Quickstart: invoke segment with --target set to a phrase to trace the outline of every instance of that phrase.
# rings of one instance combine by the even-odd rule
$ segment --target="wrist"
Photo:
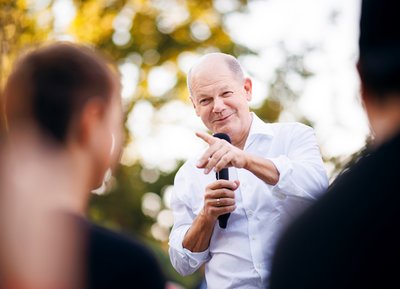
[[[211,215],[206,213],[204,209],[204,207],[200,212],[199,217],[202,221],[203,224],[207,226],[208,225],[210,226],[214,226],[215,222],[216,222],[217,218]]]
[[[244,153],[243,156],[243,167],[241,167],[247,170],[250,170],[251,166],[252,158],[251,160],[251,155],[247,153]]]

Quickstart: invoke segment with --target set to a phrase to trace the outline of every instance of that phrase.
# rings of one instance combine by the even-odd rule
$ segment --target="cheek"
[[[111,160],[110,161],[110,166],[114,167],[119,161],[122,153],[123,139],[124,139],[123,137],[122,130],[118,130],[114,135],[114,148],[111,155],[110,156]]]
[[[241,99],[231,105],[230,106],[240,113],[243,112],[248,112],[249,110],[249,103],[245,97],[241,98],[239,98]]]
[[[123,130],[121,125],[114,125],[112,129],[110,131],[111,137],[113,140],[110,147],[109,156],[109,166],[114,167],[119,161],[122,151],[122,146],[124,141],[124,137]]]

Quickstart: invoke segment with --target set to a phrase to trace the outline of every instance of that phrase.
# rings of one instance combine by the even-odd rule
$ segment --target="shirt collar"
[[[271,127],[270,124],[266,123],[259,118],[254,112],[251,112],[252,116],[252,123],[250,128],[249,137],[253,135],[257,135],[262,134],[260,135],[265,135],[273,137],[274,136],[274,132]]]
[[[251,112],[252,117],[252,121],[248,137],[246,141],[245,148],[246,149],[254,140],[258,135],[266,136],[271,138],[274,136],[274,132],[272,129],[270,124],[266,123],[259,118],[254,112]]]

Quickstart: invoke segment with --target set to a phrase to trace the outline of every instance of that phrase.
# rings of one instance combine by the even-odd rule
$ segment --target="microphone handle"
[[[230,215],[230,213],[225,214],[221,215],[218,218],[220,228],[226,229],[225,228],[227,227],[227,223]],[[218,180],[220,179],[229,180],[229,173],[228,168],[225,168],[216,173],[216,179]]]

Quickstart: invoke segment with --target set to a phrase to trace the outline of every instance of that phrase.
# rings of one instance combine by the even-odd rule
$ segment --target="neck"
[[[387,101],[383,104],[376,105],[372,107],[367,107],[367,112],[370,120],[371,128],[373,132],[374,136],[374,145],[378,146],[387,141],[393,137],[400,132],[400,98],[394,98]]]
[[[240,138],[234,139],[232,140],[232,144],[237,147],[243,150],[245,146],[247,139],[249,135],[250,130],[253,119],[253,115],[249,112],[247,123],[245,125],[245,129],[243,134],[238,137]]]
[[[21,175],[26,183],[26,187],[31,189],[20,190],[16,190],[18,194],[34,196],[39,200],[44,200],[49,208],[79,215],[85,214],[89,193],[88,177],[87,168],[79,157],[63,146],[56,144],[44,137],[41,133],[34,131],[30,128],[29,130],[20,130],[19,132],[10,134],[10,145],[8,148],[8,160],[13,168],[11,174]]]

